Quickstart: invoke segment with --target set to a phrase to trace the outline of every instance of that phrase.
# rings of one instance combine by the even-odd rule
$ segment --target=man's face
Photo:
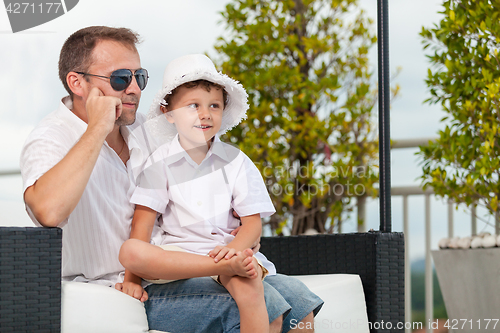
[[[112,72],[118,69],[130,69],[133,73],[141,67],[139,54],[134,50],[118,42],[105,40],[97,43],[92,54],[92,65],[88,68],[88,73],[103,76],[110,76]],[[93,87],[98,87],[105,96],[113,96],[121,99],[122,103],[122,114],[116,121],[116,126],[129,125],[134,123],[139,102],[141,95],[141,91],[137,84],[135,77],[127,88],[122,91],[115,91],[110,84],[109,79],[90,76],[86,76],[88,82],[84,100],[86,100],[88,94]]]

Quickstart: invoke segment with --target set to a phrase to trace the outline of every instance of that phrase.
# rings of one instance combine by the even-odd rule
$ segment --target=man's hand
[[[141,285],[131,282],[124,282],[122,283],[118,283],[115,285],[115,289],[116,289],[143,302],[144,302],[148,299],[148,295],[146,291],[143,289]]]
[[[122,104],[119,98],[105,95],[96,87],[90,91],[86,102],[88,127],[80,139],[61,160],[45,173],[31,186],[27,188],[24,194],[24,200],[33,213],[40,224],[46,227],[55,227],[60,225],[73,211],[79,202],[91,175],[105,139],[114,128],[116,117],[122,113]],[[60,152],[61,143],[54,146],[55,151]],[[45,159],[45,163],[52,159]]]
[[[119,98],[111,96],[105,96],[99,88],[93,87],[89,93],[86,103],[86,108],[89,128],[95,128],[102,129],[107,136],[114,128],[115,122],[122,113],[122,103]]]
[[[216,263],[220,261],[220,260],[224,258],[227,259],[231,259],[237,252],[235,249],[224,246],[218,245],[213,250],[209,252],[209,256],[213,258]]]

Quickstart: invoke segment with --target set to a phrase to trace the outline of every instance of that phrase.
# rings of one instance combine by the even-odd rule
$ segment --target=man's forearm
[[[42,176],[31,186],[25,191],[24,196],[25,201],[35,216],[38,222],[47,227],[56,227],[69,216],[78,203],[89,179],[98,157],[106,136],[102,131],[87,129],[80,139],[64,158]]]

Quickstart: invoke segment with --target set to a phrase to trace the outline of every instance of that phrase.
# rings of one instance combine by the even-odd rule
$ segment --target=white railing
[[[434,330],[426,324],[434,320],[433,315],[433,276],[431,250],[431,203],[430,198],[434,193],[432,188],[428,188],[424,191],[420,186],[405,186],[401,187],[391,187],[391,196],[403,196],[403,229],[405,240],[405,322],[412,322],[411,289],[411,267],[409,255],[409,229],[408,206],[408,197],[415,195],[425,195],[425,204],[424,208],[425,216],[425,317],[426,323],[424,323],[427,333],[431,333]],[[436,138],[423,138],[419,139],[394,140],[391,149],[412,148],[416,148],[425,145]],[[448,200],[448,238],[454,237],[454,221],[453,217],[454,203]],[[477,225],[476,208],[472,205],[471,212],[471,236],[477,235]],[[500,227],[499,218],[495,217],[495,233],[500,235]],[[411,333],[411,329],[406,329],[405,333]],[[364,211],[364,207],[360,208]]]
[[[425,195],[425,204],[424,208],[425,214],[425,310],[425,320],[424,327],[426,327],[426,332],[431,333],[432,328],[425,324],[433,321],[433,277],[431,251],[431,213],[430,196],[434,193],[432,188],[428,188],[424,191],[420,186],[402,186],[400,187],[391,187],[391,196],[402,196],[403,200],[403,228],[405,244],[405,322],[412,323],[411,286],[411,266],[409,246],[410,240],[409,234],[408,197],[415,195]],[[394,140],[391,149],[416,148],[425,145],[436,138],[420,138],[416,139]],[[448,228],[449,232],[453,233],[453,206],[450,202],[448,205]],[[406,328],[405,333],[411,333],[411,328]]]
[[[391,188],[391,196],[403,196],[403,228],[405,244],[405,322],[412,322],[411,287],[411,269],[409,245],[410,241],[409,232],[408,201],[408,197],[414,195],[425,195],[425,285],[425,318],[427,323],[433,320],[433,289],[432,270],[431,247],[431,220],[430,197],[433,193],[432,189],[428,188],[424,191],[420,186],[408,186],[406,187],[395,187]],[[432,332],[432,328],[427,328],[425,332]],[[411,329],[406,329],[404,332],[411,333]],[[453,208],[450,203],[451,213]],[[450,207],[448,213],[450,216]]]
[[[411,267],[409,253],[409,229],[408,206],[408,197],[414,195],[425,195],[425,291],[425,309],[426,323],[433,319],[433,296],[432,263],[430,251],[431,247],[430,241],[431,239],[430,216],[430,197],[433,193],[433,189],[429,188],[425,191],[419,186],[400,186],[396,187],[391,187],[391,196],[403,196],[403,227],[405,246],[405,322],[412,323],[411,286]],[[417,148],[420,146],[425,145],[436,138],[420,138],[416,139],[393,140],[391,149],[413,148]],[[358,221],[363,221],[358,226],[358,232],[366,232],[366,197],[360,197],[357,203],[357,213]],[[448,214],[450,237],[453,236],[452,204],[449,204]],[[411,329],[406,329],[405,333],[411,333]],[[426,331],[429,332],[429,327]]]
[[[5,176],[20,175],[21,174],[20,170],[7,170],[3,171],[0,171],[0,178],[1,176]]]
[[[408,197],[416,195],[425,195],[425,293],[425,318],[427,323],[433,320],[433,285],[432,276],[431,241],[431,231],[430,196],[434,193],[432,188],[428,188],[424,191],[420,186],[400,186],[396,187],[391,187],[391,196],[403,196],[403,229],[405,245],[405,320],[408,324],[412,322],[411,288],[411,266],[409,246],[410,241],[409,237]],[[391,149],[416,148],[420,146],[427,145],[429,141],[436,139],[434,138],[420,138],[416,139],[393,140]],[[358,226],[358,232],[366,232],[366,197],[361,197],[357,203],[357,211],[358,221],[363,221]],[[453,205],[449,202],[448,217],[448,229],[449,237],[453,237]],[[427,327],[425,332],[432,332],[432,329],[423,324]],[[406,328],[405,333],[411,333],[411,328]]]

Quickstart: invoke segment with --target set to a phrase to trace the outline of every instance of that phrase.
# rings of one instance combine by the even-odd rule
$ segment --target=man
[[[138,35],[126,28],[88,27],[76,32],[68,38],[61,51],[59,63],[59,76],[69,95],[62,99],[58,109],[44,118],[29,136],[21,154],[21,170],[23,178],[24,196],[28,213],[38,226],[63,228],[63,256],[62,279],[66,281],[92,282],[120,288],[123,281],[124,269],[118,260],[120,247],[129,236],[134,207],[129,201],[133,188],[130,161],[140,159],[139,155],[149,153],[144,145],[134,139],[133,130],[144,122],[143,116],[136,116],[142,89],[147,85],[148,72],[141,68],[140,58],[135,46],[138,42]],[[239,330],[237,306],[225,289],[211,282],[209,277],[179,281],[155,289],[149,296],[146,306],[150,328],[175,332],[195,331],[208,332]],[[266,297],[268,308],[277,307],[277,313],[282,314],[289,309],[276,297],[270,293]],[[282,322],[282,316],[278,315],[271,325],[271,331],[279,332]],[[311,312],[306,320],[311,321],[313,317]],[[203,318],[198,323],[191,318]]]

